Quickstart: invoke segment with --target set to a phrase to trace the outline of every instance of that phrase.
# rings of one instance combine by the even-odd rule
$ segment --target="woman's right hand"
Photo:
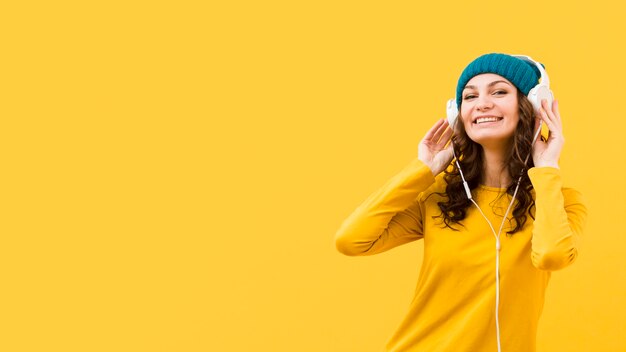
[[[449,164],[453,157],[453,153],[451,139],[453,132],[446,119],[440,119],[435,124],[426,134],[419,144],[418,149],[418,159],[429,167],[434,176],[436,176],[444,170]]]

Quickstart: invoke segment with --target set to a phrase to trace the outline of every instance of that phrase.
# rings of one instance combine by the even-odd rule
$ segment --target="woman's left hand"
[[[558,107],[558,103],[555,99],[550,110],[546,99],[541,102],[540,116],[541,120],[538,120],[538,128],[542,120],[547,124],[549,131],[549,135],[547,141],[543,141],[540,137],[536,141],[532,151],[532,155],[535,167],[553,167],[558,168],[558,160],[565,140],[563,136],[561,119]]]

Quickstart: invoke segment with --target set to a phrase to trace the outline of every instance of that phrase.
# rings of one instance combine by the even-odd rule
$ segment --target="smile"
[[[488,123],[492,122],[496,122],[501,120],[504,118],[500,117],[491,116],[489,117],[480,117],[473,121],[475,122],[472,123],[477,124]]]

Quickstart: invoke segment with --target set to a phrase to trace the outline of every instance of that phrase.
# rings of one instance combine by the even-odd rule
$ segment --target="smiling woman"
[[[424,239],[424,257],[419,279],[408,313],[386,346],[386,351],[452,351],[459,352],[502,351],[535,351],[536,332],[551,272],[569,266],[578,256],[578,241],[585,223],[587,210],[578,191],[563,187],[558,162],[564,141],[558,104],[542,101],[540,107],[527,99],[545,85],[538,83],[543,71],[532,62],[509,55],[494,53],[480,56],[465,68],[457,84],[456,106],[461,108],[450,119],[457,122],[451,127],[446,120],[438,120],[420,142],[417,156],[403,170],[370,196],[343,222],[336,235],[336,244],[339,251],[347,255],[373,255],[418,239]],[[543,120],[551,131],[547,139],[533,140]]]

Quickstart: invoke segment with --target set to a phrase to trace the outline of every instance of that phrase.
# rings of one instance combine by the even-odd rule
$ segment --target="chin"
[[[469,138],[474,142],[484,147],[504,147],[509,145],[512,141],[512,135],[468,135]]]

